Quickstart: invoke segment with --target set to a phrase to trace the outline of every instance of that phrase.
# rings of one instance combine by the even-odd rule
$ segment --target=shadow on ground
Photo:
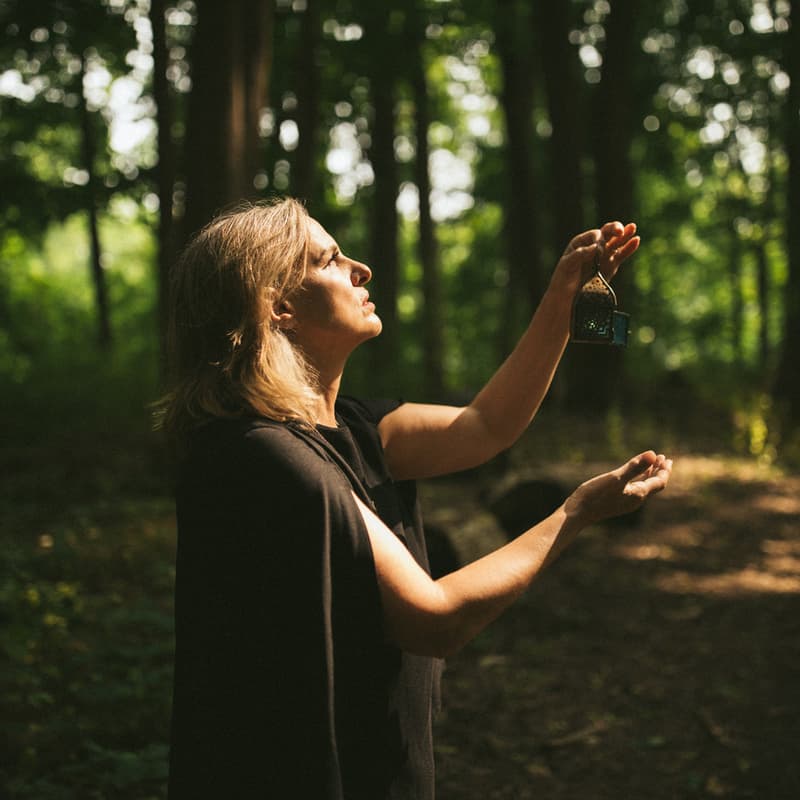
[[[679,461],[669,492],[653,500],[634,526],[610,526],[588,530],[517,605],[446,666],[443,710],[436,723],[439,800],[547,798],[551,800],[640,798],[649,799],[712,797],[796,800],[800,790],[800,478],[781,476],[746,462],[686,456]],[[482,525],[488,541],[501,536],[475,499],[481,495],[442,481],[423,485],[423,499],[433,518],[457,529],[459,517],[466,521],[467,541],[456,545],[472,553]],[[573,485],[594,472],[586,467],[550,470]]]

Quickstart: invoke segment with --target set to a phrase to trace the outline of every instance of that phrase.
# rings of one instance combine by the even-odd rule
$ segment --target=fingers
[[[672,469],[673,461],[660,453],[644,473],[628,481],[625,492],[643,500],[650,495],[662,491],[668,484]],[[629,467],[642,456],[638,456],[631,460],[625,467]],[[651,456],[655,455],[652,450],[643,455]]]
[[[617,249],[614,251],[613,257],[617,263],[621,263],[633,254],[639,247],[641,240],[639,236],[634,236]]]
[[[637,231],[637,227],[635,223],[629,223],[623,227],[618,223],[611,223],[610,225],[619,226],[612,229],[616,232],[609,236],[604,236],[604,250],[607,256],[618,263],[620,263],[633,254],[638,247],[640,242],[640,237],[635,235]],[[605,231],[609,224],[602,229]]]
[[[633,237],[637,230],[636,224],[632,222],[623,225],[619,222],[613,222],[602,225],[601,232],[606,248],[613,248]]]
[[[602,225],[600,231],[604,240],[608,241],[615,237],[622,236],[626,227],[620,221],[611,221],[613,222],[608,222]]]
[[[573,270],[580,266],[580,277],[584,280],[589,277],[588,270],[593,261],[607,279],[612,279],[624,261],[636,252],[640,243],[636,223],[630,222],[624,225],[620,221],[605,222],[600,228],[592,229],[582,232],[572,239],[562,255],[567,268]]]
[[[605,222],[599,229],[590,229],[575,236],[564,250],[568,252],[597,243],[601,241],[606,252],[614,251],[626,244],[633,238],[637,230],[636,223],[630,222],[624,225],[620,221]]]
[[[613,474],[621,480],[628,482],[643,476],[646,471],[657,463],[659,458],[654,450],[648,450],[632,458],[625,464],[613,471]]]
[[[565,254],[583,248],[594,245],[602,240],[603,236],[601,231],[597,229],[591,229],[579,234],[572,239],[565,250]]]

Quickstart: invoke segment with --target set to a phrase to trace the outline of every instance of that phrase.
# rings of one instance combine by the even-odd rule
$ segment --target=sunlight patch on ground
[[[779,493],[770,493],[755,499],[753,503],[753,508],[758,511],[775,514],[796,515],[800,521],[800,498],[796,494],[790,495]]]
[[[777,468],[759,463],[753,459],[684,454],[677,454],[675,458],[675,464],[670,489],[676,484],[681,490],[698,487],[698,483],[712,483],[717,480],[758,481],[772,480],[778,483],[784,477]]]
[[[642,544],[637,544],[621,546],[615,550],[616,554],[626,559],[638,561],[660,560],[669,561],[674,561],[677,557],[677,553],[675,549],[667,545],[652,543],[644,543]]]
[[[614,555],[631,561],[662,562],[665,572],[654,579],[655,586],[667,593],[730,597],[757,594],[800,595],[800,479],[750,461],[683,456],[676,460],[676,469],[668,491],[656,501],[659,510],[649,517],[653,525],[614,547]],[[670,496],[697,497],[697,515],[695,519],[670,520]],[[708,504],[715,506],[713,518],[709,516]],[[723,568],[719,559],[728,561]]]
[[[658,588],[665,592],[684,594],[701,594],[721,596],[736,596],[746,594],[800,594],[800,571],[794,575],[778,574],[771,571],[750,566],[740,570],[714,575],[698,575],[681,571],[662,577],[655,582]]]

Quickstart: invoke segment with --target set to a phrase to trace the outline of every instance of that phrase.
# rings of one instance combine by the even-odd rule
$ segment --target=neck
[[[339,390],[342,376],[342,372],[338,371],[331,374],[320,373],[319,380],[320,400],[317,418],[317,423],[323,425],[334,427],[337,425],[335,415],[335,405]]]
[[[320,397],[317,414],[316,423],[322,425],[333,427],[337,425],[335,417],[335,405],[339,390],[344,369],[349,353],[345,354],[318,348],[310,348],[300,347],[307,362],[316,372],[318,379],[317,387]]]

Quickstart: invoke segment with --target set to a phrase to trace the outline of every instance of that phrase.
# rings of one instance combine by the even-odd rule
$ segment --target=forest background
[[[348,253],[369,263],[385,334],[353,356],[345,391],[462,402],[483,384],[523,330],[567,241],[576,233],[610,219],[637,221],[643,246],[614,284],[621,306],[633,316],[628,349],[570,346],[537,428],[540,454],[577,463],[621,455],[648,438],[664,449],[742,458],[764,468],[793,471],[800,463],[800,362],[793,348],[800,342],[800,37],[797,4],[782,0],[499,0],[227,0],[0,0],[0,410],[2,414],[3,522],[0,591],[4,651],[1,777],[14,797],[161,796],[169,699],[173,528],[166,461],[150,426],[149,405],[162,391],[165,288],[169,265],[192,232],[230,203],[285,193],[300,197]]]

